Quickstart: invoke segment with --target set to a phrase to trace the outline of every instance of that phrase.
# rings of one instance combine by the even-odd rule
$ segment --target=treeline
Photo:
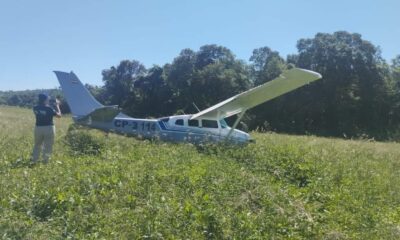
[[[382,57],[379,47],[362,38],[360,34],[341,31],[332,34],[320,33],[309,39],[300,39],[297,43],[297,53],[284,57],[268,47],[262,47],[254,50],[248,62],[237,59],[230,49],[222,46],[212,45],[204,45],[197,51],[185,48],[171,63],[146,69],[138,60],[126,60],[102,72],[104,85],[100,88],[92,88],[100,100],[108,104],[118,104],[129,114],[138,117],[157,117],[180,113],[196,113],[193,102],[202,110],[247,89],[274,79],[284,70],[293,66],[317,71],[323,75],[323,79],[293,92],[261,105],[250,111],[244,121],[249,129],[260,129],[299,134],[315,134],[327,136],[364,137],[383,139],[398,137],[400,128],[400,55],[388,64]]]
[[[0,105],[5,105],[31,108],[37,104],[38,94],[45,93],[54,98],[55,97],[61,100],[60,109],[65,113],[69,113],[70,111],[69,107],[63,97],[61,89],[38,89],[37,90],[33,90],[11,91],[0,91]]]
[[[323,79],[257,107],[248,112],[243,121],[248,130],[257,129],[299,134],[314,134],[326,136],[355,137],[365,137],[379,139],[400,139],[400,55],[388,63],[383,59],[379,48],[363,38],[360,34],[342,31],[331,34],[318,32],[313,38],[301,39],[297,42],[297,53],[283,57],[276,51],[266,46],[254,50],[248,62],[236,58],[232,51],[225,47],[216,45],[203,45],[199,50],[183,49],[173,61],[162,66],[155,65],[147,68],[137,60],[123,60],[118,65],[102,71],[104,86],[87,86],[103,104],[118,104],[126,113],[136,117],[158,117],[182,113],[197,113],[194,103],[202,110],[245,90],[272,80],[285,70],[294,66],[317,71],[323,75]]]

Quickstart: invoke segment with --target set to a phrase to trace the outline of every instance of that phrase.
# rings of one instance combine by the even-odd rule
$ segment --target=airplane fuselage
[[[110,122],[98,122],[89,120],[84,122],[74,121],[79,124],[107,131],[109,131],[145,139],[158,139],[164,141],[197,143],[210,142],[215,142],[228,141],[236,143],[245,143],[251,140],[250,135],[242,131],[234,129],[233,130],[226,124],[224,120],[217,121],[217,120],[208,119],[190,120],[191,115],[179,115],[156,119],[143,119],[133,118],[126,116],[117,116]]]

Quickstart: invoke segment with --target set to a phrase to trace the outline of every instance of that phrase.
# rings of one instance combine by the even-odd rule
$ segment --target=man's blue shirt
[[[55,110],[48,106],[40,105],[33,107],[33,111],[36,117],[36,126],[50,126],[54,125],[53,121],[53,117],[57,115],[56,114]]]

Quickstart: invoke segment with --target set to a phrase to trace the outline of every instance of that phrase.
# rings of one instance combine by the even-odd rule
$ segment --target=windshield
[[[220,122],[221,128],[227,128],[228,126],[228,125],[224,119],[221,119]]]

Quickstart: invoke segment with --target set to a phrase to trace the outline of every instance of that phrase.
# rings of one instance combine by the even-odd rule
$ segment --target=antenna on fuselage
[[[192,102],[193,106],[197,109],[198,112],[200,112],[200,110],[194,102]]]

